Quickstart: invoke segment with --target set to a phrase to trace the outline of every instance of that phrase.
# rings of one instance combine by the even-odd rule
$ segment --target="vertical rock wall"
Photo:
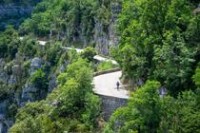
[[[111,16],[109,21],[109,25],[106,30],[105,32],[103,24],[100,20],[96,20],[95,23],[95,30],[94,39],[96,46],[97,51],[101,54],[107,55],[109,52],[109,48],[112,46],[117,46],[117,45],[119,41],[119,37],[117,35],[117,27],[116,29],[117,20],[118,16],[121,11],[122,8],[120,3],[116,2],[111,2],[110,7]]]
[[[102,101],[102,115],[105,121],[108,121],[113,112],[117,109],[126,105],[127,103],[127,99],[123,99],[114,97],[106,96],[99,95]]]

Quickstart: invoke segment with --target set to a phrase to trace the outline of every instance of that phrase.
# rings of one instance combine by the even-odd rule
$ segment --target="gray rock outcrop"
[[[119,37],[117,35],[116,24],[117,26],[117,20],[118,16],[121,11],[122,7],[121,7],[120,3],[116,2],[111,2],[110,6],[111,10],[111,16],[110,18],[108,27],[107,31],[108,32],[104,31],[104,28],[102,22],[98,20],[95,21],[95,30],[94,39],[96,44],[96,48],[99,53],[102,54],[107,55],[109,52],[109,48],[112,46],[117,46],[119,41]]]
[[[42,68],[43,60],[40,58],[36,57],[32,59],[31,62],[30,69],[29,73],[32,74],[39,69]]]

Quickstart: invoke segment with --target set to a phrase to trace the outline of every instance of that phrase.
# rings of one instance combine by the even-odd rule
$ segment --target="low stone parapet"
[[[122,69],[118,68],[114,68],[112,69],[98,72],[95,72],[93,75],[94,77],[97,76],[110,73],[120,71]]]

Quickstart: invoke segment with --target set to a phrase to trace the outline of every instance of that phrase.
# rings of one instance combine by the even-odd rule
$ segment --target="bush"
[[[93,61],[93,57],[97,54],[94,48],[92,47],[88,47],[81,53],[81,57],[90,61]]]
[[[36,40],[31,39],[27,38],[25,38],[22,42],[22,44],[20,44],[19,49],[20,53],[25,56],[32,57],[36,54],[37,50],[36,43],[37,45]]]
[[[45,73],[40,69],[36,71],[31,77],[31,81],[35,86],[35,87],[39,88],[43,90],[47,90],[48,88],[48,81]]]
[[[101,62],[97,67],[97,71],[102,71],[109,70],[116,67],[117,66],[111,63],[113,62],[108,61],[110,62]]]
[[[8,97],[10,90],[10,89],[7,85],[0,81],[0,100],[2,100]]]
[[[196,71],[195,76],[194,74],[193,79],[196,85],[200,87],[200,68],[197,68]]]
[[[8,107],[8,111],[7,116],[13,118],[14,118],[17,112],[18,108],[18,106],[17,105],[13,103],[14,104],[12,104]]]
[[[60,84],[59,84],[58,88],[53,91],[47,98],[48,99],[41,102],[29,103],[19,110],[16,116],[16,123],[11,127],[9,132],[14,132],[18,133],[25,132],[33,133],[38,132],[50,133],[72,132],[93,132],[95,127],[97,126],[96,121],[99,115],[100,111],[100,101],[99,97],[94,95],[92,91],[93,86],[92,85],[92,73],[91,69],[86,61],[82,59],[79,59],[70,65],[69,65],[66,73],[62,74],[62,76],[58,78]],[[44,72],[40,69],[34,73],[31,78],[32,82],[41,87],[42,85],[46,84],[46,77]]]
[[[9,42],[8,49],[8,55],[10,59],[14,59],[16,54],[18,51],[18,47],[20,42],[17,40],[13,40],[10,44]]]
[[[54,44],[53,44],[49,46],[47,46],[51,48],[47,48],[46,54],[46,58],[52,65],[56,65],[58,62],[62,52],[60,51],[62,50],[60,44],[58,43]]]
[[[2,58],[6,57],[7,53],[7,45],[3,42],[0,41],[0,58]]]

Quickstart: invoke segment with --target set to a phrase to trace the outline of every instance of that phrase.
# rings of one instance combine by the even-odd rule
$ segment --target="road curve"
[[[121,76],[122,72],[120,71],[116,72],[114,72],[97,76],[93,78],[94,90],[93,88],[94,93],[101,95],[115,97],[120,98],[127,99],[129,98],[128,93],[129,92],[125,90],[123,85],[120,81],[119,79]],[[101,62],[107,61],[111,61],[113,64],[117,64],[117,62],[113,60],[105,58],[99,55],[97,55],[93,58]],[[38,40],[39,45],[45,46],[47,42],[45,41]],[[117,89],[116,82],[118,81],[120,82],[120,87],[118,91]],[[75,50],[79,53],[80,53],[84,50],[82,49],[80,49],[76,48]],[[74,48],[68,47],[61,47],[68,50],[72,49]],[[24,38],[25,37],[20,37],[20,40],[23,40]]]
[[[101,95],[115,97],[124,99],[128,99],[129,98],[128,93],[128,91],[124,89],[123,85],[121,84],[123,83],[120,83],[120,87],[118,91],[117,89],[116,82],[118,81],[120,82],[119,78],[121,77],[122,72],[120,71],[116,72],[100,75],[95,77],[94,76],[93,82],[94,86],[94,90],[93,88],[94,93]]]

